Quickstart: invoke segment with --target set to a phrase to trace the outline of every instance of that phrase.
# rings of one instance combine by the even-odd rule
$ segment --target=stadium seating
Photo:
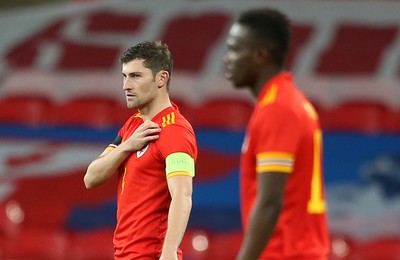
[[[211,237],[210,242],[210,259],[235,259],[239,251],[242,242],[243,236],[241,230],[234,230],[236,231],[222,232],[214,232]]]
[[[400,133],[400,108],[395,109],[391,108],[390,108],[386,110],[386,112],[383,117],[383,126],[386,132],[389,133],[396,134]]]
[[[94,231],[86,232],[73,232],[69,234],[68,252],[66,254],[66,259],[93,260],[106,260],[113,259],[114,250],[112,242],[113,236],[113,229],[99,229]]]
[[[201,71],[206,60],[211,53],[212,47],[218,42],[230,20],[230,15],[226,13],[219,13],[214,12],[210,13],[197,15],[190,15],[184,14],[176,16],[168,22],[162,32],[161,39],[162,41],[167,43],[171,52],[174,56],[174,69],[177,70],[193,73]],[[191,37],[184,37],[188,35]]]
[[[124,14],[112,12],[108,10],[98,10],[100,11],[95,11],[89,15],[85,28],[88,33],[93,33],[112,34],[116,35],[127,34],[134,34],[138,32],[142,27],[146,21],[146,17],[142,14],[135,15],[129,14]],[[112,23],[109,22],[112,21]]]
[[[14,95],[0,99],[0,122],[4,124],[17,124],[24,125],[30,127],[36,128],[45,125],[54,118],[53,113],[54,111],[53,102],[47,98],[42,96],[35,96],[35,97],[23,95]]]
[[[63,41],[59,47],[62,51],[62,57],[57,65],[57,69],[68,70],[82,70],[105,69],[113,69],[115,62],[119,58],[120,51],[118,47],[108,46],[102,46],[91,44],[85,44],[76,42],[68,41]]]
[[[74,98],[64,103],[58,105],[55,112],[56,121],[56,125],[67,126],[82,126],[95,128],[102,129],[109,127],[114,126],[118,120],[114,112],[116,108],[120,106],[119,102],[114,99],[110,98],[109,99],[100,97],[82,97]]]
[[[220,86],[226,82],[221,73],[226,33],[238,10],[250,5],[245,1],[177,1],[178,4],[165,6],[144,1],[122,1],[124,5],[102,1],[73,1],[83,6],[68,6],[67,2],[55,14],[49,14],[50,6],[25,15],[28,20],[20,19],[18,10],[14,19],[4,19],[11,25],[15,24],[21,27],[2,31],[4,42],[1,49],[3,60],[0,65],[0,127],[14,129],[17,123],[30,139],[40,135],[39,142],[53,142],[29,154],[5,154],[2,174],[2,194],[8,197],[5,191],[9,191],[14,200],[0,202],[0,259],[98,260],[112,259],[112,240],[114,212],[115,182],[96,190],[87,191],[81,182],[85,169],[65,168],[45,176],[37,177],[37,162],[44,163],[64,140],[54,142],[53,138],[76,128],[65,136],[75,140],[83,137],[73,135],[83,129],[95,135],[108,128],[120,127],[134,111],[127,109],[121,90],[119,55],[128,47],[141,40],[160,39],[168,44],[174,58],[173,89],[179,98],[172,98],[182,113],[195,127],[209,132],[224,130],[242,133],[253,109],[253,104],[240,94],[225,93]],[[398,86],[400,74],[398,42],[400,31],[396,9],[388,11],[380,1],[363,1],[355,4],[350,1],[316,1],[307,8],[298,9],[293,1],[276,1],[276,5],[293,12],[292,31],[293,42],[287,57],[287,67],[294,70],[294,76],[306,90],[319,116],[323,130],[330,132],[373,134],[400,134],[400,106]],[[234,259],[242,240],[241,230],[203,229],[189,226],[181,245],[185,260],[220,259]],[[400,253],[400,237],[373,237],[368,240],[358,240],[350,236],[332,235],[332,253],[329,260],[398,260]],[[229,154],[200,146],[195,179],[202,185],[209,185],[226,192],[226,187],[216,183],[238,170],[239,154]],[[24,221],[13,221],[7,213],[7,203],[15,203],[21,206]],[[348,177],[353,177],[359,172],[351,172],[348,165],[335,158],[338,169]],[[377,8],[369,8],[375,12],[362,14],[363,6],[375,3]],[[212,222],[207,211],[198,217],[208,223]],[[209,200],[209,193],[195,193]],[[33,168],[31,172],[17,171],[23,168]],[[53,133],[47,126],[59,127]],[[337,180],[332,174],[327,181]],[[353,10],[345,5],[358,7]],[[104,211],[112,217],[103,216]],[[204,139],[214,139],[204,135]]]
[[[59,20],[45,27],[38,32],[31,38],[25,39],[14,46],[7,52],[5,56],[10,65],[16,68],[33,68],[35,65],[36,59],[39,54],[40,50],[40,45],[44,42],[49,41],[53,41],[58,38],[62,29],[65,25],[65,20]]]
[[[68,239],[66,235],[63,231],[55,230],[47,230],[35,228],[30,229],[25,229],[19,233],[15,239],[7,239],[3,244],[1,259],[30,259],[53,260],[61,260],[66,259],[65,255],[68,244]]]
[[[245,126],[248,121],[253,110],[253,104],[247,100],[231,98],[217,98],[213,99],[209,99],[196,106],[196,111],[195,116],[193,119],[193,124],[198,127],[209,127],[227,129],[238,130],[242,130]]]
[[[29,95],[11,94],[0,99],[0,123],[5,124],[16,124],[36,128],[46,126],[80,126],[101,129],[109,127],[119,127],[133,114],[132,110],[128,109],[125,103],[110,96],[91,96],[87,95],[72,97],[63,102],[58,101],[43,95]],[[323,130],[332,131],[348,131],[370,133],[400,133],[400,109],[390,107],[378,101],[348,100],[331,107],[327,107],[318,101],[310,100],[319,116]],[[248,121],[253,109],[253,104],[246,100],[235,98],[216,98],[206,100],[198,104],[191,104],[187,101],[180,99],[174,100],[185,117],[196,127],[214,127],[223,129],[242,130]]]
[[[398,260],[400,255],[400,237],[381,237],[370,240],[362,243],[362,249],[360,253],[360,259],[367,260]]]
[[[384,104],[376,102],[367,102],[359,100],[353,100],[344,102],[328,110],[324,111],[321,117],[321,122],[322,128],[331,131],[342,131],[373,133],[384,132],[384,116],[387,111],[387,108]]]
[[[344,75],[355,75],[359,74],[364,75],[374,75],[376,72],[382,58],[383,52],[394,40],[399,29],[394,25],[382,26],[359,24],[351,24],[343,23],[336,26],[336,33],[332,39],[330,47],[323,52],[315,71],[319,74]]]

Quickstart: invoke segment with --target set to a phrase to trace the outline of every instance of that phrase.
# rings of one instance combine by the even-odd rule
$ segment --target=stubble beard
[[[130,109],[138,109],[140,106],[139,102],[131,102],[127,101],[127,107]]]

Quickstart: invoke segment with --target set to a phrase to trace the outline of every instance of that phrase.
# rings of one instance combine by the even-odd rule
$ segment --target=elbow
[[[96,176],[92,171],[90,165],[89,166],[85,175],[83,179],[84,184],[86,188],[87,189],[91,189],[97,187],[99,185],[96,181]]]
[[[88,177],[88,174],[86,174],[83,179],[84,184],[86,188],[87,189],[91,189],[95,187],[96,187],[94,183],[91,179],[89,175]]]

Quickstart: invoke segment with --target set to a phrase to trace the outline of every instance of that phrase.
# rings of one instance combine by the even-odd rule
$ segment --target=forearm
[[[181,242],[185,232],[189,218],[192,205],[191,195],[186,195],[178,195],[173,197],[170,206],[168,217],[168,226],[166,236],[164,242],[162,251],[162,255],[167,255],[176,254],[178,248]]]
[[[115,174],[122,163],[131,153],[128,150],[124,149],[124,144],[115,148],[114,150],[102,155],[96,159],[88,166],[87,171],[84,177],[84,181],[86,188],[94,188],[99,186],[103,184]]]
[[[243,243],[238,256],[237,260],[255,260],[259,258],[263,250],[271,237],[276,225],[279,216],[280,210],[280,205],[271,205],[271,204],[267,206],[260,203],[256,202],[249,220],[247,231],[245,235]]]

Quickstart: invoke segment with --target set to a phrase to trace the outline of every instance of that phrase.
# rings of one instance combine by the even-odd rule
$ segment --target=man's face
[[[145,67],[142,59],[136,59],[122,65],[123,85],[123,90],[125,91],[125,95],[128,108],[136,108],[140,109],[146,106],[153,100],[156,98],[158,88],[151,70]]]
[[[227,51],[224,57],[225,69],[225,77],[232,82],[234,86],[238,88],[248,86],[252,87],[253,86],[257,76],[257,66],[254,59],[255,58],[254,51],[253,35],[250,30],[246,27],[236,23],[232,25],[230,31],[226,41],[227,45]]]

